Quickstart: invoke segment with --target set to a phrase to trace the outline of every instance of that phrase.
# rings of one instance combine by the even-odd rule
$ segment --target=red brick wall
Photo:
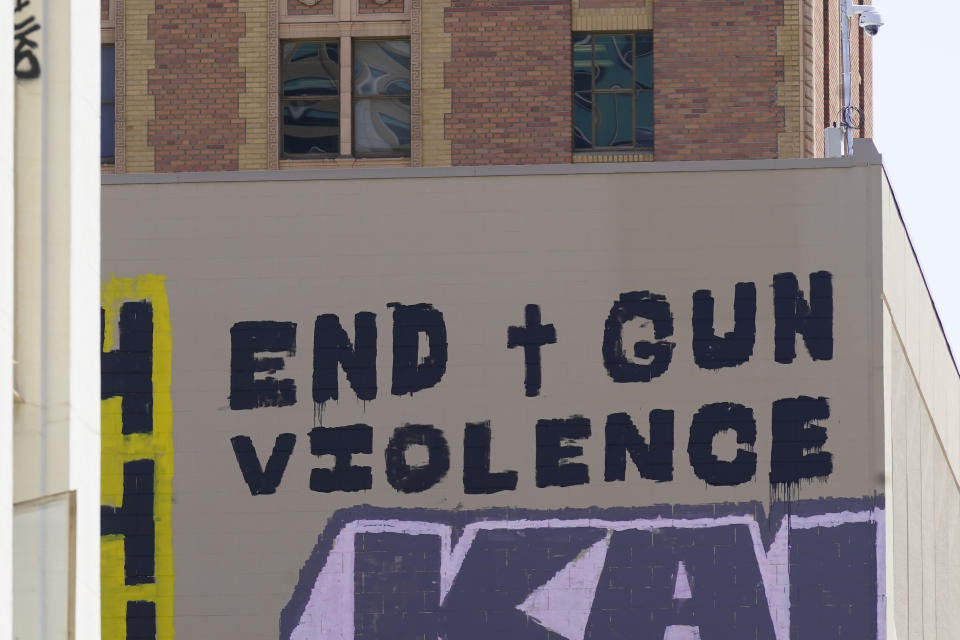
[[[287,15],[333,15],[333,0],[318,0],[315,5],[309,6],[297,0],[286,0],[286,7]]]
[[[784,109],[777,105],[777,83],[784,79],[784,60],[777,55],[776,28],[783,23],[783,0],[656,0],[654,5],[655,125],[655,160],[777,158],[777,133],[785,130]]]
[[[388,0],[382,4],[378,4],[373,0],[359,0],[358,8],[360,14],[389,13],[402,13],[404,9],[404,0]]]
[[[109,19],[109,0],[101,0],[101,21],[105,21]]]
[[[148,38],[155,41],[155,68],[148,72],[148,92],[155,97],[155,119],[148,124],[148,144],[154,147],[156,172],[234,170],[238,169],[238,148],[245,138],[245,123],[239,116],[239,94],[245,89],[245,75],[239,65],[238,42],[245,32],[244,16],[240,13],[237,0],[156,0],[156,11],[148,20]]]
[[[445,122],[445,138],[451,140],[452,165],[564,163],[571,159],[571,24],[569,0],[453,0],[445,11],[444,28],[452,37],[451,61],[445,65],[445,87],[451,90],[452,109]]]

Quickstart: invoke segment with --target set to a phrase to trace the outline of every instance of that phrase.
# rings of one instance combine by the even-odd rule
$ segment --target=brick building
[[[823,157],[823,132],[843,107],[839,0],[219,0],[101,0],[104,78],[116,78],[103,84],[104,127],[101,154],[104,172],[133,173],[348,167],[388,167]],[[852,33],[852,104],[864,111],[864,126],[855,135],[871,137],[871,42],[858,28]]]
[[[374,640],[865,639],[960,638],[960,379],[879,155],[871,140],[860,140],[849,157],[825,158],[825,130],[844,111],[840,0],[104,0],[101,5],[103,78],[101,171],[101,213],[100,637],[114,640]],[[871,42],[852,27],[850,104],[864,117],[860,138],[872,135]]]

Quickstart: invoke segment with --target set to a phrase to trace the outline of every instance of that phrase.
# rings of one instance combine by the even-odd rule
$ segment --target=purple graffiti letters
[[[474,521],[447,524],[444,512],[381,512],[364,507],[353,510],[312,557],[281,623],[282,640],[476,640],[498,636],[514,639],[583,640],[653,638],[717,640],[745,637],[774,640],[835,636],[838,629],[858,629],[859,638],[883,637],[883,509],[865,504],[855,512],[826,501],[817,505],[838,511],[784,516],[777,526],[749,510],[711,517],[651,517],[649,509],[636,519],[625,509],[594,513],[595,517],[572,517],[567,513],[526,515],[512,510],[508,519],[494,519],[496,514],[480,513]],[[355,518],[367,509],[375,518]]]

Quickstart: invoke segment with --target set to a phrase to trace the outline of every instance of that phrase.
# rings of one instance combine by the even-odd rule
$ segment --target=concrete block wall
[[[953,424],[937,423],[934,416],[944,410],[956,413],[953,407],[942,409],[926,396],[917,372],[907,354],[908,348],[890,314],[885,313],[888,428],[888,498],[887,546],[888,640],[920,639],[943,640],[954,637],[960,625],[960,614],[955,605],[960,595],[960,489],[951,460],[956,455],[947,449],[955,446],[955,437],[945,438],[945,429],[957,429],[956,415],[952,416]]]
[[[882,311],[884,326],[885,417],[888,517],[887,524],[888,606],[887,613],[888,639],[895,640],[919,638],[942,640],[955,637],[960,624],[956,603],[960,597],[960,404],[960,378],[902,222],[892,191],[885,180],[882,187],[883,221]]]
[[[725,164],[699,176],[683,165],[566,166],[378,171],[383,181],[361,172],[242,176],[111,176],[104,205],[105,269],[123,280],[105,293],[105,352],[112,363],[147,348],[124,343],[123,310],[153,304],[154,345],[164,345],[159,320],[170,309],[169,342],[152,353],[173,358],[169,377],[154,377],[154,407],[168,386],[170,414],[156,413],[150,438],[126,437],[122,397],[105,400],[105,504],[118,517],[139,505],[171,516],[155,518],[158,542],[172,521],[177,637],[276,638],[296,640],[342,638],[531,637],[603,638],[692,636],[776,638],[883,637],[877,605],[884,602],[882,398],[873,354],[880,352],[868,230],[879,225],[879,207],[866,207],[868,170],[834,162],[796,170],[734,171],[761,163]],[[670,302],[672,359],[662,380],[617,381],[602,350],[625,300],[645,299],[641,286]],[[411,395],[397,386],[392,367],[410,340],[389,330],[409,326],[389,302],[396,299],[432,313],[427,327],[445,327],[442,382]],[[114,630],[149,620],[153,602],[159,639],[172,601],[138,584],[126,585],[123,540],[114,538],[107,622]],[[268,358],[281,358],[276,381],[297,394],[256,406],[233,401],[261,381],[247,375],[241,331],[272,331],[280,324],[287,337]],[[819,444],[789,490],[780,479],[785,423],[775,407],[803,395],[831,411],[799,437]],[[778,307],[797,296],[819,309],[830,299],[832,355],[809,346],[824,327],[795,336],[796,361],[777,360]],[[338,375],[338,401],[312,390],[318,360],[340,337],[346,334],[366,360],[347,362],[348,372],[373,372],[378,391]],[[746,361],[719,372],[702,359],[702,292],[716,298],[711,334],[734,328],[733,338],[708,338],[750,345]],[[700,454],[705,411],[727,400],[747,410],[739,455],[730,433],[717,437],[714,458]],[[543,348],[538,397],[529,396],[527,347],[535,326],[554,328],[556,341]],[[398,433],[412,433],[406,423],[430,426],[431,444],[404,457]],[[120,464],[156,460],[153,501],[129,494],[146,472]],[[629,416],[636,435],[616,470],[622,412]],[[376,355],[361,346],[360,311],[377,327]],[[164,548],[157,542],[157,589],[169,587]],[[338,467],[370,481],[365,486],[332,484]],[[750,473],[730,479],[709,475],[732,460]],[[163,287],[147,290],[135,276],[147,272],[164,276]],[[646,458],[635,438],[648,434],[657,459]],[[789,275],[803,292],[776,294]],[[668,441],[655,408],[671,414]],[[489,426],[486,460],[475,436]],[[772,499],[789,491],[800,498],[788,506]],[[430,483],[406,485],[415,467]],[[176,473],[158,466],[175,457]],[[369,440],[327,439],[353,433]]]

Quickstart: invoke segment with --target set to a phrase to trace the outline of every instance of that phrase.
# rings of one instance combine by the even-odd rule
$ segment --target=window
[[[574,151],[603,150],[653,149],[653,59],[652,32],[632,34],[574,34],[573,63],[574,104],[573,109]]]
[[[340,111],[339,88],[339,41],[312,41],[308,42],[286,42],[281,45],[280,105],[282,116],[282,154],[289,157],[339,154],[339,133]]]
[[[115,156],[115,48],[111,46],[101,46],[101,163],[113,165]]]
[[[352,69],[340,69],[340,41],[289,41],[281,43],[280,95],[282,155],[289,158],[333,157],[342,154],[357,157],[408,157],[411,149],[410,82],[410,44],[408,40],[389,39],[351,39]],[[345,122],[352,122],[352,130],[342,131]],[[340,101],[343,95],[349,96],[349,101]]]
[[[354,151],[356,155],[399,155],[406,156],[410,154],[410,41],[394,40],[371,41],[357,40],[354,45],[353,60],[353,97]]]

